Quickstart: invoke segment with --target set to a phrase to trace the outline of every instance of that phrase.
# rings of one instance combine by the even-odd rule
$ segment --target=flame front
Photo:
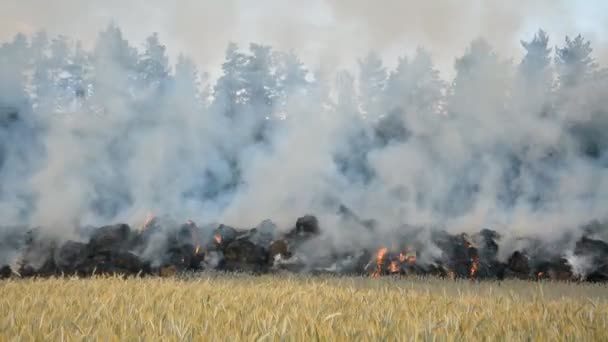
[[[471,278],[475,278],[476,275],[479,267],[479,257],[477,256],[476,255],[473,259],[473,260],[470,271],[470,276]]]
[[[216,234],[215,236],[214,234],[214,239],[216,243],[217,245],[218,243],[218,245],[222,243],[222,236],[218,234]]]
[[[380,276],[382,272],[382,267],[384,263],[384,258],[388,251],[388,249],[384,247],[383,247],[378,250],[376,260],[377,267],[375,272],[372,275],[372,277],[376,278]]]
[[[200,247],[201,246],[197,245],[195,251],[195,255],[198,255],[200,252]]]

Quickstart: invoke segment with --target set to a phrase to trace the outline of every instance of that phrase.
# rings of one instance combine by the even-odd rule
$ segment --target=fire
[[[414,255],[410,255],[408,258],[408,262],[411,264],[415,264],[417,259],[416,260],[416,256]]]
[[[388,251],[388,249],[384,247],[383,247],[378,250],[376,260],[377,267],[376,271],[372,274],[372,277],[376,278],[380,276],[382,271],[382,267],[384,263],[384,258]]]
[[[218,234],[216,234],[215,236],[214,234],[214,239],[216,243],[217,245],[218,243],[218,245],[222,243],[222,236]]]
[[[544,273],[545,272],[540,271],[542,272],[538,272],[537,274],[537,278],[539,279],[542,278],[542,277]]]
[[[195,255],[198,255],[200,252],[200,247],[201,246],[197,245],[195,251]]]
[[[479,267],[479,257],[477,256],[476,255],[473,259],[473,260],[470,271],[470,276],[471,278],[475,278],[476,275]]]

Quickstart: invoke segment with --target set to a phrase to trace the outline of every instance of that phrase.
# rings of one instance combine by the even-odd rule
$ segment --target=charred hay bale
[[[177,245],[171,246],[167,251],[167,259],[164,265],[172,265],[180,270],[189,269],[194,269],[199,268],[200,262],[202,261],[203,257],[199,250],[197,253],[196,247],[190,244],[180,245],[182,246]]]
[[[592,282],[608,282],[608,265],[604,263],[604,264],[596,266],[593,270],[586,275],[585,280],[585,281]]]
[[[531,269],[529,263],[529,258],[525,254],[520,251],[514,251],[507,261],[506,267],[506,271],[505,276],[518,278],[522,279],[529,278],[531,273]]]
[[[5,266],[0,267],[0,279],[5,279],[11,277],[12,273],[11,267],[7,265],[3,265]]]
[[[268,263],[268,253],[264,248],[253,243],[247,239],[237,239],[227,245],[224,251],[225,268],[229,270],[236,270],[245,271],[260,270],[266,267]]]
[[[114,271],[112,273],[130,274],[145,273],[149,273],[149,265],[141,260],[138,256],[130,252],[122,251],[115,251],[108,254],[109,263]]]
[[[500,235],[495,231],[487,229],[482,229],[481,231],[473,236],[473,240],[479,252],[480,257],[485,260],[495,260],[497,257],[499,247],[497,242],[500,238]]]
[[[189,269],[197,269],[205,256],[202,252],[201,243],[199,239],[197,228],[192,221],[182,225],[181,225],[171,232],[166,236],[165,259],[163,263],[165,265],[174,265],[178,270]]]
[[[272,242],[268,248],[269,262],[273,262],[277,256],[279,256],[283,259],[287,259],[291,257],[292,255],[290,251],[289,252],[289,247],[287,241],[282,239],[278,240],[276,240]]]
[[[133,237],[131,229],[127,224],[115,224],[113,225],[103,226],[94,231],[89,241],[89,247],[92,253],[111,251],[126,250],[130,249]]]
[[[608,243],[603,241],[589,238],[589,237],[584,236],[579,240],[575,244],[574,254],[577,255],[591,256],[600,258],[605,259],[608,257]]]
[[[189,221],[177,227],[174,238],[172,239],[175,245],[180,246],[184,246],[189,245],[196,246],[201,244],[200,238],[199,236],[198,229],[193,221]]]
[[[450,271],[447,272],[454,275],[452,276],[467,278],[471,277],[471,273],[472,267],[476,261],[479,262],[479,255],[478,251],[473,245],[470,238],[466,234],[452,235],[444,231],[437,231],[432,234],[433,241],[442,251],[443,257],[441,263],[443,265]]]
[[[497,242],[500,238],[500,235],[495,231],[487,229],[483,229],[472,237],[477,250],[479,261],[479,265],[477,273],[477,278],[487,278],[504,279],[506,268],[504,264],[498,261],[498,253],[499,247]]]
[[[190,269],[197,270],[202,269],[203,265],[201,264],[204,262],[205,258],[205,253],[201,252],[195,252],[195,253],[190,260],[190,264],[188,268]]]
[[[608,244],[603,241],[584,236],[576,242],[573,255],[583,257],[586,261],[587,270],[584,278],[586,281],[595,282],[601,282],[608,281]]]
[[[320,235],[320,231],[317,218],[311,215],[307,215],[297,219],[295,226],[285,235],[285,239],[289,240],[289,245],[294,249],[298,249],[300,245]]]
[[[72,241],[66,241],[60,248],[57,252],[55,256],[55,262],[60,272],[68,273],[72,273],[76,272],[84,265],[85,265],[89,256],[89,250],[86,244],[80,242]]]
[[[276,225],[272,221],[268,220],[265,220],[259,224],[255,227],[249,231],[248,236],[249,235],[248,239],[256,245],[261,246],[265,248],[269,248],[269,247],[278,234],[278,230]]]
[[[38,276],[49,276],[55,274],[57,270],[55,263],[54,256],[57,250],[57,242],[56,240],[45,235],[38,229],[34,229],[27,232],[25,236],[25,246],[18,262],[19,266],[17,272],[19,274],[23,277]]]
[[[160,268],[158,272],[159,276],[164,277],[171,277],[177,274],[178,270],[176,266],[172,265],[167,265],[169,266],[164,266]]]
[[[233,241],[235,240],[238,235],[238,231],[233,227],[222,224],[214,230],[213,235],[214,233],[214,239],[213,243],[220,249],[222,249],[229,245]]]
[[[77,268],[76,273],[83,276],[87,276],[95,274],[108,274],[131,275],[141,273],[145,274],[150,272],[149,265],[143,262],[133,253],[125,251],[105,251],[90,256]]]
[[[320,231],[318,221],[316,217],[312,215],[305,215],[305,216],[298,218],[296,222],[295,229],[296,234],[305,234],[316,235],[320,234]]]
[[[557,280],[566,281],[574,279],[574,275],[571,268],[566,259],[560,257],[552,259],[538,262],[533,272],[534,275],[539,278],[547,278],[553,280]]]

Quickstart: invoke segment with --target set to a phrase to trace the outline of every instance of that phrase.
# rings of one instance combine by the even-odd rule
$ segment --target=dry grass
[[[0,340],[39,340],[49,341],[93,339],[110,340],[280,340],[425,340],[429,339],[448,340],[606,340],[608,336],[608,292],[605,286],[510,281],[501,283],[485,283],[455,282],[436,279],[418,279],[310,278],[294,276],[246,276],[206,275],[198,278],[182,279],[122,279],[118,278],[14,280],[0,282]]]

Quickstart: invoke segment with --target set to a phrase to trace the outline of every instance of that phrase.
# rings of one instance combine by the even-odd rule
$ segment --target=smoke
[[[404,225],[447,228],[456,231],[474,231],[486,226],[507,235],[558,235],[576,230],[593,219],[606,220],[608,145],[605,94],[607,76],[597,68],[571,86],[564,82],[568,66],[547,66],[550,82],[540,73],[526,71],[513,56],[524,56],[518,41],[531,25],[561,25],[548,47],[563,45],[561,31],[578,27],[566,1],[514,2],[490,5],[477,0],[467,4],[447,0],[434,3],[386,1],[380,6],[363,1],[317,1],[298,8],[302,14],[295,20],[286,4],[265,0],[255,9],[241,1],[215,2],[185,1],[176,7],[159,3],[62,1],[46,12],[34,1],[9,2],[1,17],[0,35],[8,42],[15,28],[30,34],[25,44],[18,39],[4,45],[0,51],[3,95],[0,99],[2,156],[0,210],[5,224],[27,224],[65,235],[75,227],[121,221],[139,225],[148,212],[201,222],[222,222],[246,228],[269,217],[287,230],[297,217],[307,213],[318,215],[326,232],[340,243],[364,245],[374,238],[368,231],[341,218],[336,212],[342,203],[364,218],[373,218],[382,233],[403,229]],[[229,40],[243,42],[259,40],[274,46],[274,51],[253,44],[248,51],[225,49]],[[172,52],[153,39],[131,46],[127,37],[141,41],[152,31],[160,31]],[[55,43],[37,46],[32,32],[47,27]],[[64,49],[56,32],[72,33],[86,44],[80,50],[68,40]],[[375,65],[372,58],[356,61],[371,49],[388,58],[384,65]],[[210,80],[197,76],[194,63],[218,75]],[[447,63],[455,66],[454,77],[438,77]],[[177,58],[176,50],[192,55],[198,64]],[[115,26],[104,28],[111,19],[131,35],[124,36]],[[62,20],[64,13],[82,13],[75,20]],[[339,69],[361,67],[357,77]],[[301,54],[306,64],[298,64],[294,57]],[[414,47],[425,44],[428,53]],[[224,71],[217,71],[225,57]],[[294,49],[295,54],[278,53]]]
[[[106,1],[102,2],[63,0],[47,5],[34,0],[9,0],[3,4],[0,25],[0,39],[8,40],[18,31],[30,34],[43,29],[54,35],[65,34],[80,40],[87,46],[92,46],[99,31],[112,21],[122,28],[130,40],[141,41],[151,32],[158,32],[171,48],[170,53],[174,59],[180,52],[188,55],[215,76],[227,41],[234,41],[242,45],[252,41],[264,42],[282,50],[295,50],[311,67],[326,64],[336,67],[354,67],[353,56],[362,56],[372,49],[392,60],[422,45],[432,52],[442,72],[451,73],[453,57],[461,53],[470,39],[481,36],[496,43],[496,48],[502,55],[520,57],[518,40],[541,27],[559,37],[580,32],[596,43],[603,43],[603,29],[607,20],[605,2],[595,0],[579,4],[563,0],[512,1],[507,3],[472,0],[466,1],[442,0],[433,2],[388,0],[379,5],[365,1],[317,0],[296,4],[273,0],[258,1],[254,4],[243,0],[217,1],[182,0],[178,6],[161,1]],[[604,51],[598,57],[606,56]]]

